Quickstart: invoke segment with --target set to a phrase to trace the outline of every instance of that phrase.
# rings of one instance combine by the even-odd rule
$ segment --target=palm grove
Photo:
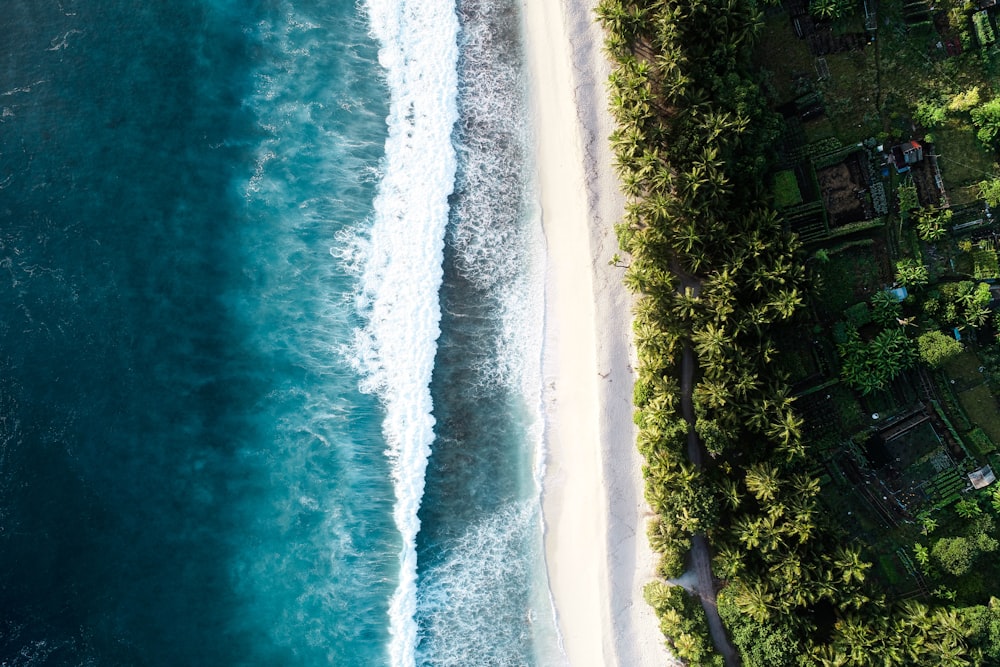
[[[628,258],[627,285],[640,296],[634,314],[634,334],[640,365],[634,395],[639,448],[645,457],[646,496],[657,516],[648,529],[651,543],[661,555],[660,573],[665,579],[681,575],[694,536],[706,536],[714,553],[713,573],[722,583],[716,604],[730,639],[746,665],[981,665],[981,655],[965,616],[949,608],[931,608],[917,601],[891,605],[866,575],[870,567],[858,544],[850,544],[817,508],[820,482],[806,473],[808,451],[786,379],[775,371],[776,334],[793,326],[807,287],[797,240],[784,232],[763,187],[781,120],[768,109],[748,61],[762,21],[754,0],[602,0],[597,11],[607,33],[607,49],[615,64],[609,87],[616,129],[611,138],[622,187],[628,199],[625,219],[618,227],[620,245]],[[673,653],[691,664],[723,664],[710,639],[702,606],[678,588],[656,581],[646,589]],[[685,396],[684,355],[695,358],[691,392]],[[685,401],[694,408],[685,419]]]

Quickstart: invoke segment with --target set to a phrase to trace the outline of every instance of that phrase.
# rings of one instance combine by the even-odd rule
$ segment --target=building
[[[891,149],[891,160],[898,173],[905,173],[909,171],[911,166],[923,160],[923,145],[916,141],[912,140],[911,141],[895,146]]]

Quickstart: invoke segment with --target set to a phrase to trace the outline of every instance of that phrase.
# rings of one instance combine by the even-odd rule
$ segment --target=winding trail
[[[700,599],[707,618],[710,634],[716,650],[723,657],[727,667],[737,667],[741,664],[737,651],[730,641],[718,612],[716,599],[717,593],[715,579],[711,569],[711,552],[705,535],[700,533],[693,536],[691,547],[692,567],[697,579],[695,589]],[[695,356],[689,340],[685,342],[682,358],[680,387],[682,416],[688,424],[687,453],[689,459],[699,470],[704,467],[705,449],[695,430],[695,418],[693,404],[693,386],[696,367]],[[684,273],[675,263],[671,271],[681,280],[680,290],[691,288],[696,294],[700,289],[700,282],[695,278]]]

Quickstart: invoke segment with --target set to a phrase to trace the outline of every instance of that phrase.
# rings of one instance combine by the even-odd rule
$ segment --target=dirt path
[[[711,553],[707,540],[703,534],[693,535],[691,549],[692,567],[697,577],[696,589],[705,611],[712,640],[717,652],[722,655],[727,667],[737,667],[741,664],[739,657],[727,634],[717,609],[715,580],[711,568]],[[682,358],[681,379],[681,408],[683,417],[689,424],[687,447],[688,456],[691,462],[700,469],[704,466],[704,448],[698,437],[694,427],[695,421],[693,405],[693,383],[696,364],[691,344],[686,342]],[[676,273],[682,279],[682,288],[696,286],[688,282],[682,273]]]

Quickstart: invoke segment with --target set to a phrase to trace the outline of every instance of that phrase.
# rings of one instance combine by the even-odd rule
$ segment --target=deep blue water
[[[398,14],[403,0],[374,0],[364,7],[348,0],[7,0],[0,69],[0,665],[223,665],[550,664],[554,642],[541,562],[537,491],[540,300],[537,221],[534,212],[516,3],[467,1],[450,10],[459,18],[452,108],[458,121],[430,139],[456,162],[434,178],[389,143],[394,117],[418,135],[422,91],[396,79],[373,21]],[[408,204],[393,226],[402,237],[380,237],[387,201],[402,195],[388,185],[398,172],[417,194],[445,204],[426,225]],[[380,306],[428,302],[403,324],[386,325]],[[405,247],[424,245],[435,261],[400,267]],[[393,352],[397,339],[432,362],[426,368]],[[416,581],[408,581],[402,555],[416,555]],[[412,49],[410,29],[404,25],[396,44]],[[413,613],[393,614],[394,604],[408,599]]]

